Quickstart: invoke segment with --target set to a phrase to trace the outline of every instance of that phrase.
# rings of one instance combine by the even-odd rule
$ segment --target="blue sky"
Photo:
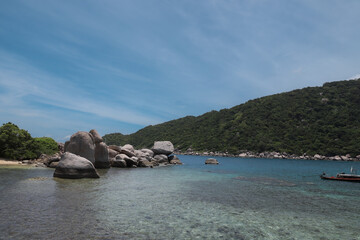
[[[0,123],[12,122],[29,131],[34,137],[49,136],[59,141],[66,141],[71,134],[79,130],[88,131],[95,127],[102,135],[113,132],[132,133],[147,125],[160,123],[189,115],[199,115],[209,111],[232,107],[258,97],[310,86],[319,86],[326,82],[359,77],[360,49],[360,1],[324,0],[311,1],[279,0],[201,0],[197,1],[153,0],[103,0],[48,0],[0,1]]]

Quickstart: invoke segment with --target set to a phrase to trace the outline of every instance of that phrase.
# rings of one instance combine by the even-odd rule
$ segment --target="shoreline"
[[[174,151],[173,155],[182,155],[216,157],[222,157],[245,158],[252,158],[275,159],[283,159],[306,160],[312,160],[316,161],[319,160],[332,161],[355,162],[360,162],[360,155],[352,158],[349,154],[343,156],[337,155],[332,157],[328,157],[317,154],[310,156],[305,154],[301,156],[286,153],[270,152],[257,153],[251,152],[245,152],[238,154],[234,154],[219,152],[211,152],[189,151],[184,152],[180,151]],[[41,167],[38,163],[42,163],[40,159],[28,160],[12,160],[8,159],[0,158],[0,166],[18,166]]]
[[[33,167],[37,166],[30,160],[22,160],[24,161],[16,160],[12,160],[0,158],[0,166],[30,166],[28,167],[35,166]]]
[[[253,158],[276,159],[284,159],[307,160],[315,160],[335,161],[352,162],[356,162],[360,161],[360,155],[352,158],[349,154],[345,155],[339,155],[328,157],[317,154],[313,156],[308,155],[304,154],[300,156],[293,154],[273,152],[253,153],[255,152],[245,152],[238,154],[232,154],[220,152],[208,152],[188,151],[184,152],[180,151],[175,151],[174,154],[181,155],[205,156],[214,157],[223,157],[246,158]]]
[[[23,163],[20,161],[14,160],[0,159],[0,165],[20,165]]]

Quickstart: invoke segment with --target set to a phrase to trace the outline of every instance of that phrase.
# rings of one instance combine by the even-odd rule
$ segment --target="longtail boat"
[[[353,182],[360,182],[360,175],[356,174],[356,172],[352,167],[351,170],[349,174],[343,173],[339,173],[335,176],[328,176],[324,173],[321,175],[320,176],[321,179],[328,180],[346,181]]]

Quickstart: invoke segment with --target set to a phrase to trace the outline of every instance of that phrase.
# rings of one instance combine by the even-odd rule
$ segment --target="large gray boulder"
[[[78,155],[87,159],[93,163],[95,162],[95,148],[93,136],[89,133],[87,132],[79,131],[71,136],[69,144],[66,147],[66,152],[69,152]]]
[[[134,157],[135,155],[135,151],[133,146],[129,144],[127,144],[122,147],[121,148],[121,152],[122,154],[126,154],[129,157]]]
[[[115,158],[117,154],[118,155],[120,153],[110,148],[108,148],[108,152],[109,158]]]
[[[122,146],[121,150],[122,148],[122,150],[125,149],[133,153],[134,153],[135,150],[133,146],[129,144],[125,144],[127,145]]]
[[[93,136],[95,144],[98,143],[103,142],[103,140],[101,136],[97,131],[98,130],[93,129],[91,131],[90,129],[90,134]]]
[[[65,152],[57,165],[53,176],[55,177],[64,178],[76,179],[81,178],[99,178],[99,176],[93,164],[87,159],[69,152]]]
[[[174,152],[174,148],[173,144],[169,141],[155,141],[152,150],[155,154],[155,155],[162,154],[169,155],[173,153]]]
[[[100,142],[95,144],[95,168],[110,168],[109,155],[107,146],[104,142]]]

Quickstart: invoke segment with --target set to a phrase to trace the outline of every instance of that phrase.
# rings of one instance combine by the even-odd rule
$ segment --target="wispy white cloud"
[[[52,1],[44,5],[42,1],[14,1],[3,3],[0,9],[0,36],[1,40],[0,65],[0,111],[27,119],[46,119],[47,124],[68,125],[75,124],[75,117],[69,116],[76,113],[82,124],[76,126],[86,128],[97,122],[99,127],[108,120],[109,128],[102,127],[104,132],[113,130],[115,125],[124,122],[135,125],[139,128],[144,125],[157,123],[191,114],[196,115],[215,109],[234,106],[250,99],[302,87],[320,85],[325,82],[345,79],[357,72],[360,53],[360,49],[356,40],[360,38],[360,33],[353,28],[360,20],[358,13],[360,3],[356,0],[344,5],[342,1],[332,0],[330,4],[319,1],[239,1],[227,0],[195,1],[104,1],[88,1],[85,5],[80,1]],[[71,133],[65,130],[58,138]],[[90,124],[86,118],[94,118]]]
[[[0,94],[0,101],[3,109],[7,108],[20,116],[32,114],[37,116],[37,111],[32,110],[31,113],[23,110],[23,106],[29,105],[24,98],[34,96],[34,101],[58,107],[81,112],[93,114],[103,117],[134,124],[145,125],[158,123],[163,120],[140,113],[121,105],[121,103],[114,102],[111,106],[107,103],[101,102],[97,98],[91,97],[80,89],[73,86],[71,86],[71,82],[54,76],[50,74],[37,69],[30,65],[22,59],[2,51],[0,59],[0,84],[5,93]]]

